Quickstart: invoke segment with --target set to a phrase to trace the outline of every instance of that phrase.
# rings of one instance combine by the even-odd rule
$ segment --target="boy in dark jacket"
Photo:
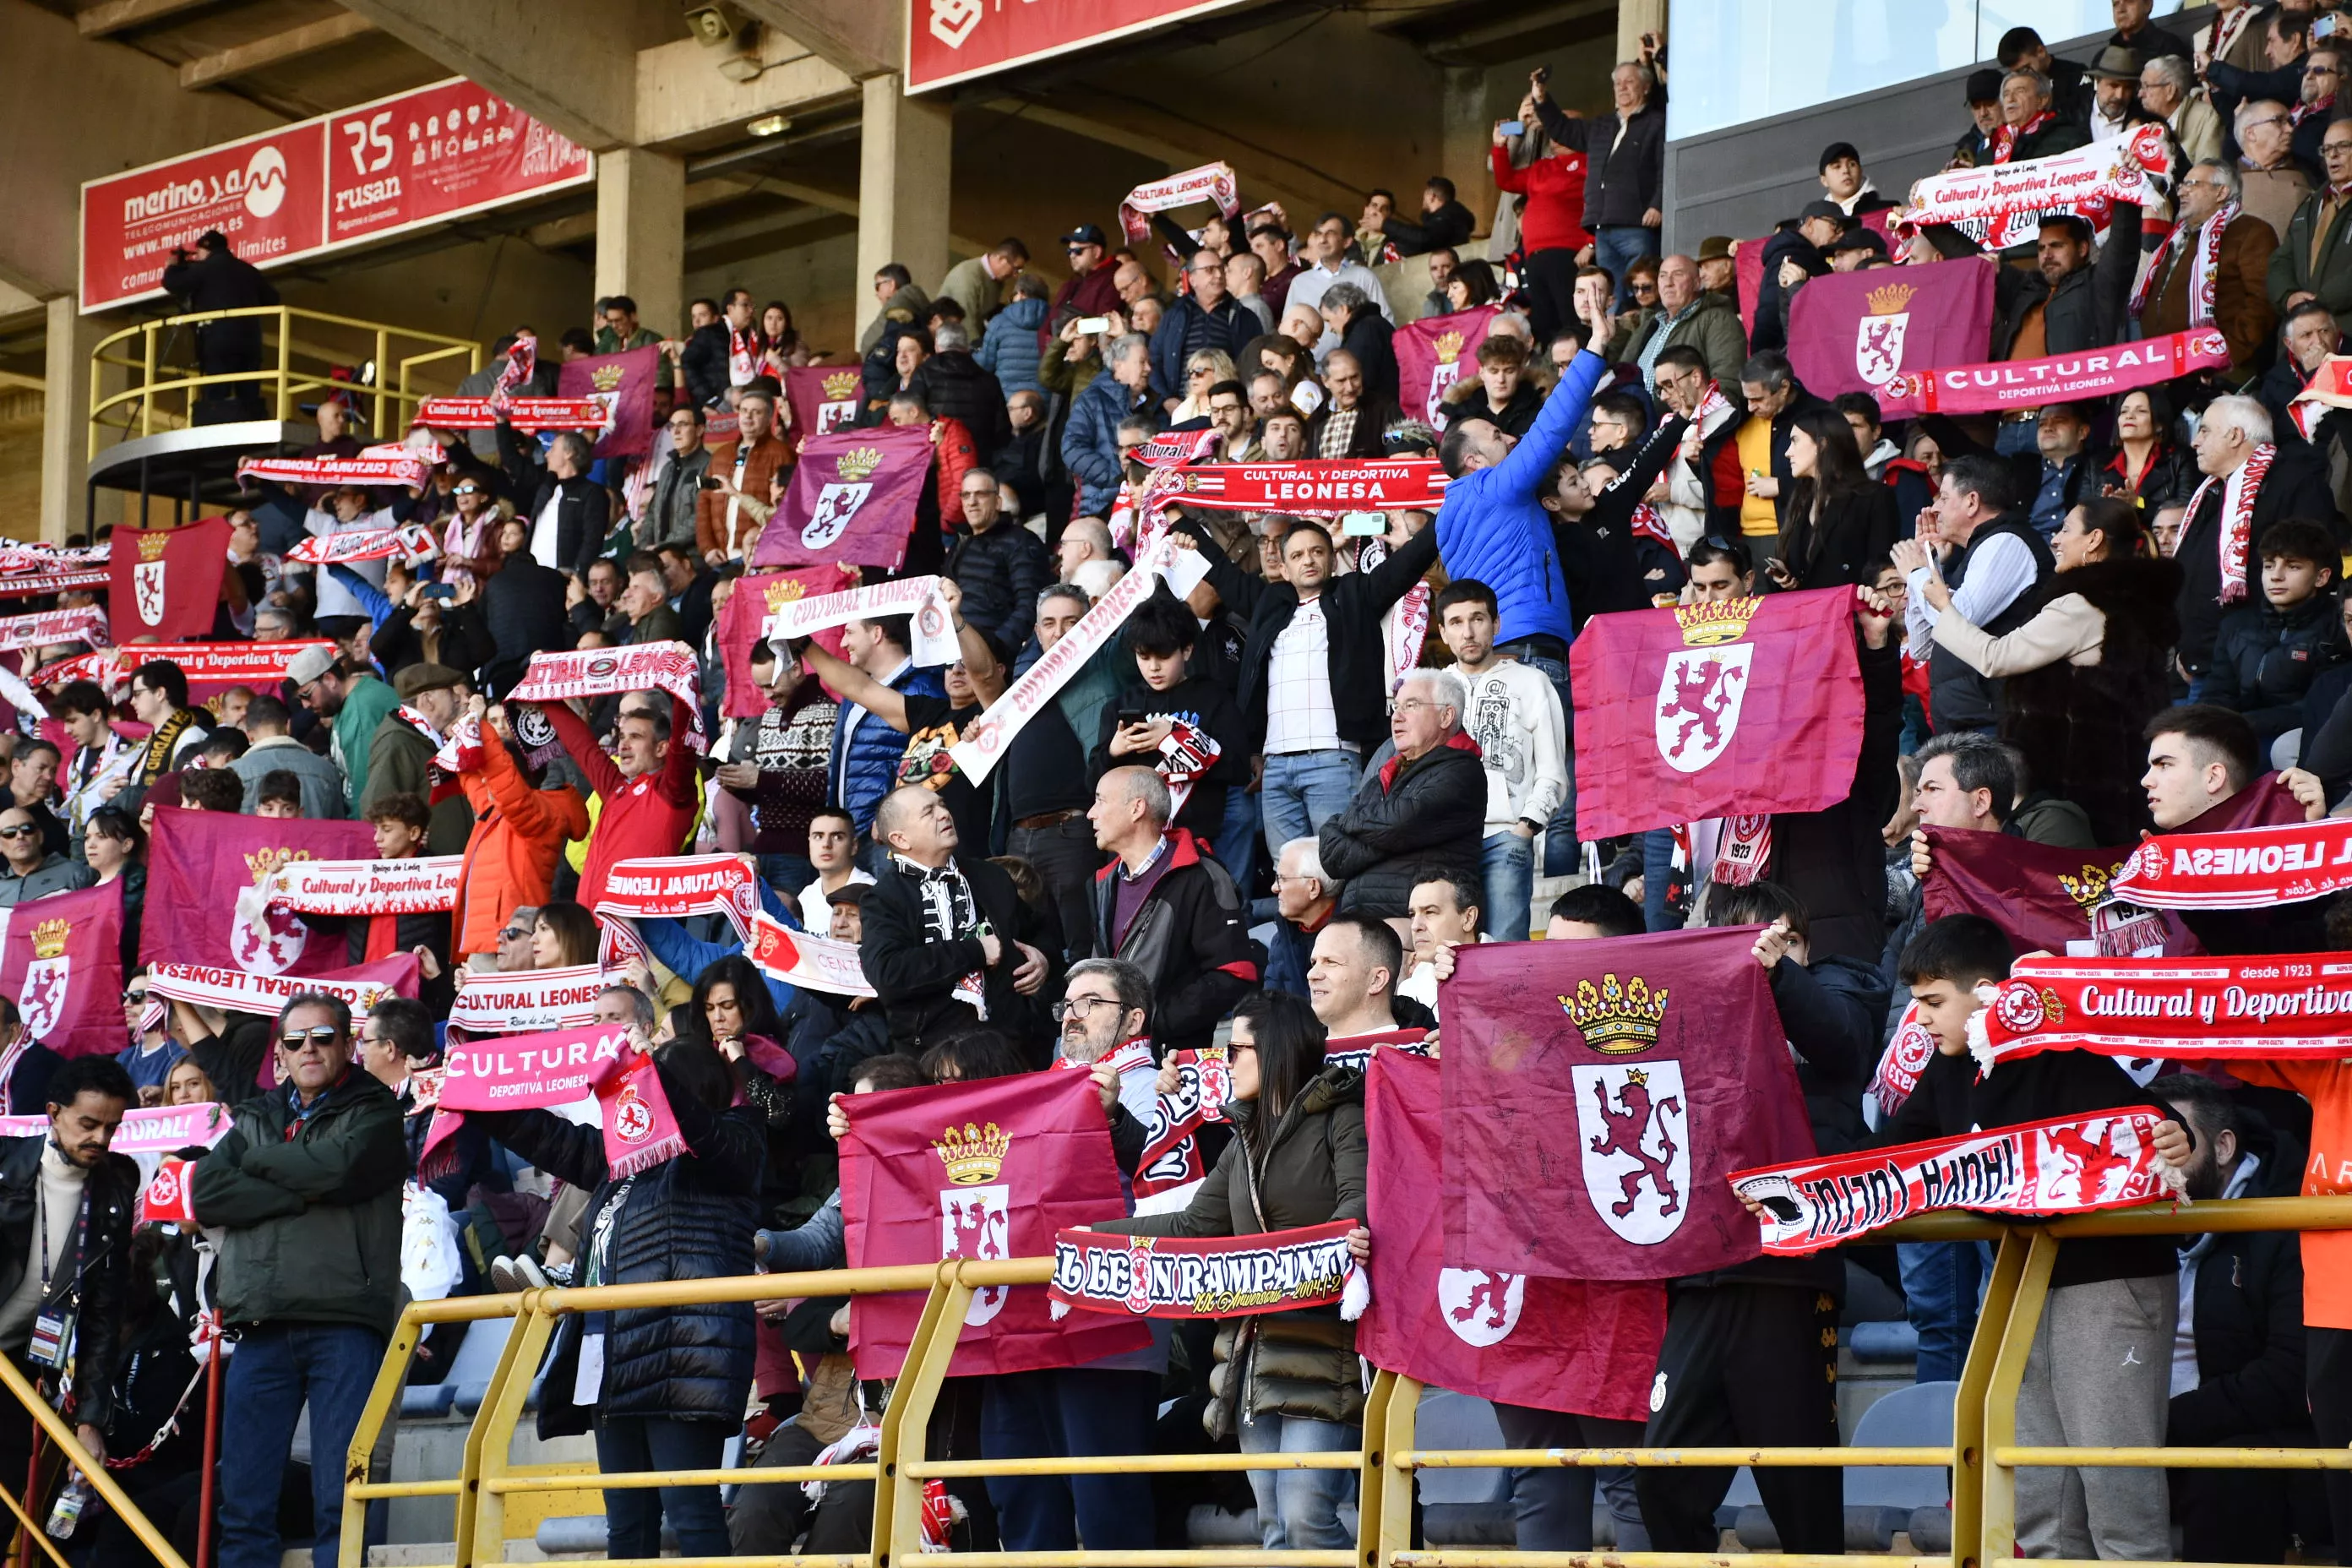
[[[1228,690],[1215,679],[1187,674],[1200,628],[1190,609],[1163,588],[1134,611],[1126,634],[1139,678],[1103,708],[1098,733],[1089,756],[1089,773],[1097,782],[1110,768],[1130,765],[1153,766],[1181,796],[1173,822],[1210,847],[1222,826],[1228,789],[1248,783],[1251,748],[1245,722]],[[1230,858],[1231,846],[1215,845],[1223,858]]]
[[[2264,752],[2281,734],[2302,726],[2304,700],[2315,678],[2347,656],[2334,580],[2338,552],[2329,531],[2316,522],[2293,519],[2276,524],[2260,539],[2263,605],[2244,604],[2224,615],[2200,700],[2240,711],[2249,721]]]

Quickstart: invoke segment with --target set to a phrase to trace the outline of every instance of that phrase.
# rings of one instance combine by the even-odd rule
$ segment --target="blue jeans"
[[[982,1384],[980,1433],[981,1454],[987,1459],[1141,1455],[1152,1450],[1160,1374],[1143,1371],[1073,1367],[991,1376]],[[1150,1552],[1156,1541],[1152,1479],[1139,1473],[990,1477],[986,1484],[1005,1550],[1013,1552],[1074,1552],[1082,1538],[1087,1550]]]
[[[1237,784],[1227,790],[1223,816],[1213,847],[1216,858],[1231,875],[1245,900],[1252,883],[1255,848],[1260,828],[1258,797]]]
[[[1645,930],[1654,932],[1679,929],[1668,907],[1675,839],[1673,828],[1648,829],[1640,836],[1644,885],[1643,907]]]
[[[1899,1274],[1906,1302],[1906,1314],[1917,1335],[1916,1382],[1958,1380],[1975,1329],[1983,1283],[1990,1271],[1985,1244],[1961,1243],[1897,1243]]]
[[[1339,1505],[1352,1497],[1357,1478],[1352,1470],[1285,1469],[1247,1471],[1256,1507],[1265,1550],[1346,1550],[1353,1543],[1337,1517]],[[1245,1416],[1239,1432],[1239,1447],[1244,1454],[1328,1452],[1360,1448],[1361,1440],[1360,1426],[1276,1415]]]
[[[1507,829],[1485,837],[1482,852],[1482,931],[1500,941],[1521,941],[1529,935],[1533,876],[1533,840]]]
[[[248,1328],[229,1359],[226,1373],[219,1474],[219,1568],[278,1568],[282,1555],[278,1521],[281,1485],[297,1424],[306,1401],[310,1408],[314,1528],[313,1568],[338,1568],[344,1460],[386,1348],[385,1336],[355,1324],[288,1323]]]
[[[1661,231],[1635,224],[1632,226],[1601,226],[1595,235],[1595,260],[1598,265],[1608,269],[1618,283],[1614,309],[1622,312],[1632,308],[1632,297],[1626,282],[1626,272],[1633,263],[1643,258],[1658,256]]]
[[[718,1486],[666,1486],[654,1489],[611,1489],[604,1491],[608,1534],[607,1556],[616,1559],[654,1559],[661,1554],[661,1528],[665,1513],[677,1538],[681,1555],[696,1558],[733,1554]],[[603,1416],[594,1430],[599,1468],[610,1473],[719,1468],[733,1426],[719,1422],[691,1422],[653,1416]]]
[[[1575,826],[1574,709],[1570,671],[1566,663],[1525,638],[1496,646],[1496,651],[1543,674],[1551,683],[1562,707],[1567,787],[1561,805],[1546,826],[1543,874],[1549,877],[1571,875],[1579,869],[1579,848]]]
[[[1260,800],[1265,838],[1270,857],[1278,857],[1283,845],[1294,839],[1317,836],[1323,823],[1344,812],[1358,784],[1360,761],[1352,752],[1335,750],[1266,756]]]

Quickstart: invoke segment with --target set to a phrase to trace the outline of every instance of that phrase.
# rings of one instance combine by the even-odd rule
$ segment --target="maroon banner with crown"
[[[1990,918],[2009,935],[2018,955],[2035,951],[2067,952],[2067,943],[2092,937],[2091,911],[2109,896],[2111,882],[2133,854],[2129,846],[2103,849],[2077,849],[2042,845],[1998,832],[1941,829],[1927,828],[1930,855],[1930,872],[1921,884],[1924,913],[1929,921],[1961,912]]]
[[[792,425],[797,439],[803,443],[810,437],[849,430],[855,424],[863,398],[862,376],[857,365],[844,366],[793,366],[786,370],[784,390]]]
[[[1997,265],[1986,258],[1971,258],[1823,276],[1809,279],[1790,308],[1787,353],[1806,389],[1824,398],[1848,393],[1875,393],[1909,371],[1974,363],[1986,354],[1993,312]]]
[[[756,574],[740,579],[717,620],[718,640],[725,675],[721,718],[757,719],[772,706],[767,694],[751,679],[751,655],[771,616],[785,604],[803,596],[824,595],[856,580],[854,568],[814,566],[787,571]],[[836,656],[840,653],[840,627],[813,633],[812,640]]]
[[[563,398],[593,401],[603,408],[602,428],[594,437],[593,452],[599,458],[637,457],[652,452],[654,394],[659,374],[661,350],[656,345],[621,353],[573,360],[559,367],[559,391]]]
[[[286,863],[298,860],[362,860],[373,858],[374,831],[368,823],[239,816],[165,806],[155,811],[139,953],[142,963],[165,961],[268,973],[311,974],[341,969],[352,962],[344,926],[340,921],[314,926],[283,908],[267,912],[267,935],[233,918],[236,892],[255,887]]]
[[[1853,627],[1853,590],[1834,588],[1592,616],[1572,647],[1570,659],[1576,716],[1578,837],[1589,841],[1709,817],[1820,810],[1850,795],[1861,745],[1864,702]]]
[[[16,1001],[26,1037],[68,1058],[121,1051],[126,1043],[121,992],[122,880],[27,900],[0,913],[0,994]]]
[[[947,1257],[999,1259],[1048,1256],[1059,1232],[1121,1216],[1126,1211],[1098,1091],[1087,1073],[1034,1074],[865,1095],[851,1102],[849,1132],[840,1142],[840,1182],[847,1262],[853,1268],[934,1263]],[[1055,1321],[1045,1287],[993,1287],[973,1293],[950,1371],[961,1375],[1062,1368],[1145,1347],[1151,1340],[1142,1325],[1087,1312]],[[897,1377],[924,1302],[920,1294],[860,1296],[851,1307],[851,1354],[862,1376]]]
[[[1501,308],[1483,306],[1467,310],[1423,319],[1395,330],[1391,342],[1399,370],[1402,407],[1409,417],[1424,420],[1441,433],[1445,427],[1444,396],[1454,385],[1478,375],[1477,353]]]
[[[1748,926],[1599,940],[1463,946],[1443,994],[1444,1257],[1446,1267],[1574,1279],[1659,1279],[1729,1267],[1759,1255],[1758,1229],[1725,1181],[1730,1172],[1810,1157],[1816,1150],[1768,975],[1750,952],[1760,927]]]
[[[148,530],[117,527],[110,535],[109,616],[114,643],[127,645],[142,638],[165,641],[197,638],[210,633],[217,608],[231,530],[226,519],[215,516],[175,529]]]
[[[928,426],[884,426],[814,436],[804,442],[783,501],[761,532],[751,552],[751,564],[761,569],[844,563],[898,570],[906,556],[923,489],[931,472],[933,456]]]

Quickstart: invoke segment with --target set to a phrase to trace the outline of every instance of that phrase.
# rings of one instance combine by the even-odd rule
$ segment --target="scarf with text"
[[[436,556],[438,549],[430,526],[410,523],[388,528],[362,529],[305,537],[287,552],[285,560],[316,565],[341,564],[396,557],[415,563]]]
[[[740,941],[748,941],[760,904],[756,876],[741,856],[719,854],[623,859],[613,864],[593,913],[630,919],[661,918],[677,919],[700,914],[724,914]]]
[[[2333,818],[2215,833],[2159,835],[2142,841],[2108,887],[2112,899],[2137,906],[2159,909],[2258,909],[2326,897],[2352,888],[2352,819]]]
[[[453,430],[494,428],[503,415],[513,429],[529,435],[551,431],[587,431],[599,429],[606,423],[607,412],[603,401],[595,398],[513,397],[502,403],[488,397],[442,396],[423,398],[412,426]]]
[[[64,573],[46,577],[22,576],[0,577],[0,598],[33,596],[105,588],[110,586],[112,574],[110,569],[100,568]]]
[[[2210,323],[2214,317],[2222,230],[2243,211],[2241,203],[2231,200],[2226,201],[2193,232],[2195,249],[2190,258],[2189,322],[2193,327]],[[2131,300],[2130,315],[2140,317],[2154,299],[2163,275],[2175,264],[2175,250],[2187,241],[2182,226],[2177,225],[2147,263]]]
[[[1226,1047],[1171,1051],[1167,1062],[1176,1069],[1177,1086],[1172,1093],[1157,1094],[1134,1181],[1139,1211],[1143,1198],[1196,1184],[1206,1174],[1196,1135],[1204,1125],[1224,1122],[1233,1088],[1230,1052]]]
[[[488,400],[494,407],[505,407],[517,395],[518,389],[529,383],[535,374],[537,340],[534,334],[525,332],[519,334],[508,351],[505,362],[499,366]]]
[[[1342,458],[1273,463],[1202,464],[1169,471],[1173,503],[1212,510],[1275,511],[1324,516],[1356,510],[1435,510],[1442,506],[1447,479],[1436,460],[1415,458]]]
[[[1238,211],[1238,178],[1230,163],[1220,161],[1190,169],[1134,188],[1119,202],[1118,217],[1129,244],[1143,242],[1152,233],[1148,216],[1209,200],[1229,219]]]
[[[596,1000],[607,983],[607,973],[600,964],[591,963],[512,973],[461,972],[448,1018],[450,1026],[476,1036],[577,1028],[593,1023]]]
[[[1719,819],[1719,831],[1709,873],[1710,880],[1727,886],[1747,886],[1762,878],[1771,852],[1771,818],[1769,815],[1742,815]]]
[[[776,607],[761,629],[761,637],[772,642],[800,639],[854,620],[868,621],[889,616],[908,616],[911,639],[910,653],[918,666],[927,667],[955,663],[961,657],[953,617],[940,595],[940,580],[936,574],[898,579],[834,593],[787,599]]]
[[[110,639],[106,612],[90,605],[0,618],[0,652],[16,651],[66,642],[83,641],[100,646]]]
[[[556,702],[657,689],[667,692],[687,707],[693,727],[684,740],[698,754],[707,749],[707,738],[702,734],[698,691],[698,664],[693,650],[682,642],[666,641],[611,649],[534,653],[522,680],[506,694],[508,702]]]
[[[186,1148],[210,1149],[220,1143],[233,1128],[228,1105],[207,1102],[170,1107],[136,1107],[126,1111],[108,1146],[110,1152],[128,1155],[173,1153]],[[47,1137],[52,1130],[47,1115],[37,1115],[0,1116],[0,1138]]]
[[[2064,1118],[1733,1173],[1728,1179],[1742,1198],[1764,1207],[1763,1247],[1768,1256],[1801,1257],[1881,1228],[1910,1215],[1941,1208],[2021,1215],[2086,1213],[2147,1203],[2181,1186],[2181,1174],[2158,1160],[2151,1139],[2165,1117],[2151,1108],[2095,1116]]]
[[[1906,1002],[1874,1077],[1872,1092],[1884,1117],[1892,1117],[1916,1089],[1919,1079],[1937,1053],[1937,1041],[1919,1020],[1917,1001]]]
[[[257,478],[285,485],[322,487],[332,489],[350,487],[424,486],[431,468],[446,460],[446,453],[436,444],[428,441],[415,444],[383,443],[366,447],[352,457],[278,458],[247,458],[238,460],[237,478]]]
[[[746,956],[769,978],[797,986],[850,997],[872,998],[877,994],[864,976],[857,944],[793,930],[762,912],[754,917],[751,933],[745,944]]]
[[[2182,958],[2026,958],[2018,960],[2008,981],[1978,989],[1989,1004],[1969,1019],[1969,1050],[1988,1074],[2002,1061],[2055,1049],[2077,1048],[2119,1058],[2331,1060],[2352,1057],[2352,963],[2323,953]]]
[[[108,685],[126,674],[126,661],[168,660],[180,668],[192,687],[230,684],[264,685],[284,681],[292,660],[302,652],[314,648],[334,651],[330,640],[315,638],[283,642],[241,643],[146,643],[101,650],[56,662],[35,672],[30,679],[44,687],[72,679],[90,679]]]
[[[151,733],[137,777],[138,784],[151,787],[162,774],[171,770],[172,758],[178,742],[190,727],[204,723],[204,716],[192,709],[182,708],[177,710]]]
[[[453,1043],[448,1048],[430,1125],[419,1160],[419,1179],[429,1182],[452,1173],[456,1152],[452,1144],[467,1112],[560,1108],[593,1095],[598,1102],[608,1181],[631,1176],[688,1152],[650,1055],[636,1050],[626,1030],[607,1026],[575,1028],[487,1041]]]
[[[174,1001],[227,1011],[275,1016],[296,994],[314,991],[340,998],[351,1007],[355,1024],[364,1018],[377,1002],[389,995],[415,995],[421,966],[414,954],[401,952],[378,963],[361,965],[332,974],[295,975],[260,973],[219,966],[171,963],[151,964],[148,984],[150,1000]]]
[[[1343,1066],[1358,1071],[1367,1070],[1375,1050],[1385,1046],[1418,1057],[1435,1058],[1439,1049],[1431,1031],[1417,1028],[1402,1027],[1395,1029],[1327,1039],[1326,1066]]]
[[[287,909],[305,915],[361,916],[444,911],[455,907],[465,857],[454,855],[396,860],[340,860],[294,859],[284,861],[252,889],[239,892],[240,902],[250,893],[267,907]]]
[[[1342,1219],[1313,1226],[1227,1237],[1189,1238],[1130,1236],[1084,1229],[1065,1229],[1056,1234],[1055,1268],[1048,1292],[1056,1320],[1072,1309],[1192,1321],[1328,1306],[1364,1293],[1346,1239],[1357,1222]]]
[[[2195,519],[2207,493],[2218,483],[2222,485],[2218,545],[2221,582],[2219,602],[2228,605],[2246,598],[2252,519],[2262,485],[2278,448],[2272,443],[2255,444],[2245,461],[2225,479],[2206,476],[2190,498],[2183,526]]]
[[[480,719],[469,713],[460,716],[433,758],[432,766],[446,774],[452,775],[478,771],[484,766],[483,741]]]

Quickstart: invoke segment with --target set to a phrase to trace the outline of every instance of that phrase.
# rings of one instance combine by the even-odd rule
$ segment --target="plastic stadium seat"
[[[447,1415],[452,1410],[457,1392],[455,1388],[445,1383],[440,1384],[404,1386],[402,1390],[399,1415],[403,1420],[430,1419]]]
[[[1418,1483],[1423,1511],[1424,1535],[1433,1544],[1510,1547],[1516,1543],[1516,1518],[1512,1504],[1509,1471],[1499,1468],[1431,1468],[1419,1471]],[[1418,1446],[1426,1448],[1499,1448],[1507,1446],[1489,1402],[1446,1390],[1425,1390],[1418,1408]]]
[[[1916,1512],[1943,1510],[1949,1498],[1948,1472],[1942,1466],[1849,1467],[1844,1470],[1845,1550],[1880,1552],[1890,1549],[1893,1534],[1908,1529]],[[1952,1409],[1957,1383],[1937,1382],[1897,1390],[1874,1402],[1859,1420],[1851,1440],[1853,1446],[1948,1447],[1952,1440]],[[1765,1510],[1755,1499],[1752,1476],[1743,1468],[1717,1516],[1750,1552],[1780,1551],[1779,1538]],[[1948,1515],[1944,1548],[1927,1547],[1913,1537],[1916,1551],[1948,1550]]]

